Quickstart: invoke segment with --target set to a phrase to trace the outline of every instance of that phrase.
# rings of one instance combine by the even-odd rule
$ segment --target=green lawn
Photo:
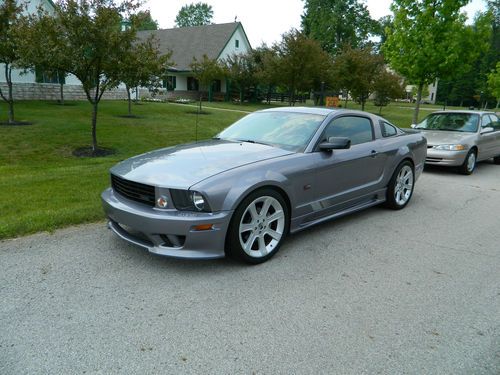
[[[194,140],[196,119],[195,108],[190,106],[161,103],[143,103],[133,106],[133,112],[141,118],[134,119],[118,117],[127,111],[126,101],[101,101],[98,123],[98,140],[100,146],[114,149],[118,152],[110,157],[96,158],[76,158],[71,153],[76,148],[90,145],[90,105],[86,102],[71,102],[66,106],[60,106],[50,102],[16,102],[16,119],[33,122],[33,126],[0,126],[0,239],[82,223],[97,221],[103,219],[99,195],[109,184],[108,169],[118,161],[149,150]],[[269,107],[265,105],[220,103],[204,103],[204,110],[209,114],[199,115],[198,139],[209,138],[245,114],[244,112]],[[393,104],[383,109],[383,115],[399,126],[406,127],[411,123],[412,110],[407,105]],[[6,106],[2,103],[0,107],[0,121],[6,121]],[[369,105],[366,110],[377,113],[379,109]],[[230,109],[234,111],[217,110],[209,107]],[[360,108],[350,102],[348,108]]]

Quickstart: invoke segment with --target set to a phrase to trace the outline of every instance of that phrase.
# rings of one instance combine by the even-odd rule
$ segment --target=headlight
[[[206,200],[202,194],[196,191],[181,190],[175,189],[171,189],[170,191],[173,202],[177,210],[183,211],[206,212],[212,212]]]
[[[460,144],[442,144],[444,145],[440,145],[433,147],[437,150],[456,151],[466,150],[468,148],[464,145]]]

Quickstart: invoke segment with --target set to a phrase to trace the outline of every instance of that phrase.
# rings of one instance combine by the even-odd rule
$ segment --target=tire
[[[387,188],[386,201],[385,205],[390,208],[396,210],[403,209],[409,202],[413,194],[415,179],[414,167],[410,161],[404,161],[398,165],[393,174]]]
[[[458,168],[459,173],[465,175],[470,175],[474,172],[477,162],[476,158],[477,156],[475,149],[471,149],[468,153],[465,159],[463,164]]]
[[[282,195],[273,189],[265,188],[254,191],[243,200],[235,211],[228,230],[226,245],[226,253],[230,256],[251,264],[257,264],[265,262],[277,253],[285,238],[288,232],[289,226],[289,212],[288,207]]]
[[[500,165],[500,156],[496,156],[498,157],[494,157],[493,160],[494,164]]]

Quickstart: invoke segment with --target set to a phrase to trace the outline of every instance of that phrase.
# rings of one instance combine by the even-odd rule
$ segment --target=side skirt
[[[290,230],[291,234],[301,231],[317,224],[342,217],[346,215],[366,209],[370,207],[378,205],[386,201],[385,194],[385,188],[384,190],[384,194],[379,194],[375,195],[373,199],[358,204],[336,212],[330,215],[311,220],[311,221],[302,222],[301,224],[291,225]]]

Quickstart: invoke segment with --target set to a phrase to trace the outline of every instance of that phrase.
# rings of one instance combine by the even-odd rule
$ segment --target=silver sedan
[[[457,167],[460,173],[469,175],[474,172],[477,162],[493,158],[496,164],[500,164],[500,122],[498,117],[494,112],[478,111],[438,111],[429,115],[420,123],[411,127],[421,130],[428,142],[426,164]]]
[[[126,160],[111,169],[111,187],[102,193],[102,203],[109,222],[109,228],[123,239],[157,254],[182,258],[218,258],[228,254],[250,263],[260,263],[272,257],[278,250],[287,234],[297,232],[318,223],[382,203],[394,209],[404,208],[410,201],[416,181],[423,169],[426,152],[426,139],[418,132],[405,132],[378,116],[358,111],[305,108],[282,108],[256,112],[239,120],[211,140],[158,150]]]

